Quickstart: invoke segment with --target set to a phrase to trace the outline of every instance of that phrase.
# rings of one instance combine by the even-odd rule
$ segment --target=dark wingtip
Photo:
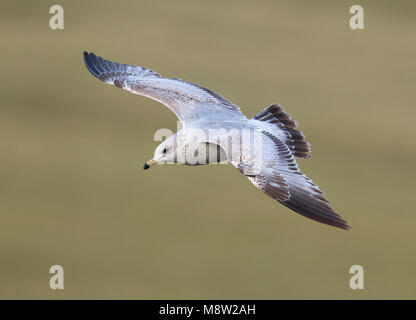
[[[338,217],[340,221],[337,223],[333,224],[333,226],[349,231],[351,230],[351,227],[349,223],[340,216],[337,214]]]
[[[97,57],[93,52],[89,53],[86,51],[84,51],[83,54],[85,64],[90,73],[99,79],[100,73],[96,66],[96,61]]]
[[[334,227],[344,230],[349,231],[351,230],[351,226],[349,225],[347,221],[346,221],[341,218],[340,220],[342,221],[333,222],[335,221],[324,221],[312,218],[312,219],[317,221],[328,225]]]
[[[311,206],[307,205],[303,202],[301,202],[302,198],[296,198],[292,196],[291,200],[287,201],[278,201],[282,204],[297,213],[306,217],[310,219],[330,226],[349,231],[351,227],[347,221],[329,207],[325,208],[320,208],[315,206]]]
[[[349,231],[351,230],[351,226],[348,223],[348,222],[341,218],[339,218],[339,221],[333,221],[325,219],[324,220],[311,218],[311,219],[327,225],[338,228],[344,230]]]
[[[340,216],[334,212],[336,216],[331,218],[330,220],[326,219],[320,221],[320,219],[316,219],[317,222],[318,221],[322,223],[348,231],[352,230],[351,229],[351,227],[347,221],[345,220]],[[334,218],[335,218],[335,220],[331,220]],[[311,218],[314,220],[316,220],[315,219]]]
[[[332,224],[329,225],[331,225],[338,228],[343,229],[347,231],[350,231],[351,229],[351,227],[348,222],[340,217],[339,216],[340,221],[336,223]]]
[[[351,227],[348,223],[348,222],[345,221],[346,224],[343,229],[349,231],[351,231],[352,228]]]
[[[347,224],[349,223],[339,223],[341,224],[335,223],[337,224],[323,222],[323,223],[328,225],[334,227],[344,230],[349,231],[351,230],[351,227]]]

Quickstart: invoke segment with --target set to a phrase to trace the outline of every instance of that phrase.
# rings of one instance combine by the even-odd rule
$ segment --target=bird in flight
[[[312,150],[301,131],[297,130],[297,123],[279,104],[272,104],[253,117],[249,119],[241,112],[240,108],[217,93],[195,84],[179,79],[166,78],[144,67],[123,64],[106,60],[92,53],[84,52],[84,61],[90,73],[102,81],[137,94],[151,98],[167,106],[177,116],[183,126],[177,133],[165,139],[155,150],[153,158],[144,164],[144,170],[158,163],[174,163],[188,165],[197,165],[227,161],[233,165],[259,189],[285,206],[306,217],[319,222],[346,230],[350,229],[349,224],[338,214],[331,207],[323,192],[298,168],[295,158],[308,159]]]

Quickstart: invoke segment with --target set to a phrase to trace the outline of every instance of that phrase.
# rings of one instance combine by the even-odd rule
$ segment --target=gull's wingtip
[[[83,54],[85,64],[90,73],[99,79],[100,73],[96,66],[96,62],[97,56],[92,52],[88,53],[87,51],[84,51]]]
[[[345,223],[338,225],[330,225],[336,227],[340,229],[346,230],[347,231],[351,231],[351,227],[346,221]]]
[[[348,222],[346,222],[346,226],[345,226],[344,230],[351,231],[352,229]]]
[[[351,231],[351,227],[349,223],[345,220],[340,217],[339,216],[340,220],[340,221],[336,223],[333,224],[331,223],[328,224],[338,228],[348,231]]]

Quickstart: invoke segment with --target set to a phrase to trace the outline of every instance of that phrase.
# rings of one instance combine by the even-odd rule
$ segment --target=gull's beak
[[[155,161],[157,160],[151,159],[153,160],[150,160],[144,164],[143,168],[144,170],[148,169],[157,162]]]

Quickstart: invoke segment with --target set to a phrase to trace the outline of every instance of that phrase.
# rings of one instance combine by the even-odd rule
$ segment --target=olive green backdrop
[[[148,1],[55,1],[10,1],[1,4],[0,17],[1,42],[0,183],[0,298],[96,298],[183,299],[216,298],[307,299],[416,298],[415,188],[416,151],[415,144],[416,14],[414,1]],[[295,214],[253,187],[249,181],[230,165],[188,167],[175,165],[157,166],[146,172],[140,169],[159,143],[152,140],[156,129],[168,128],[176,132],[176,119],[168,109],[158,103],[102,83],[89,74],[82,60],[82,50],[92,51],[114,61],[146,66],[168,77],[177,77],[200,84],[220,93],[236,104],[250,117],[271,103],[280,103],[292,114],[313,146],[312,159],[299,161],[300,167],[325,191],[333,206],[353,227],[349,232],[322,225]],[[349,267],[356,264],[363,265],[365,272],[365,290],[354,291],[349,288]],[[349,6],[361,3],[365,12],[365,30],[350,30],[349,25]],[[65,273],[65,289],[54,291],[49,288],[49,267],[55,264],[63,265]],[[49,29],[49,6],[61,4],[65,11],[65,30]]]

